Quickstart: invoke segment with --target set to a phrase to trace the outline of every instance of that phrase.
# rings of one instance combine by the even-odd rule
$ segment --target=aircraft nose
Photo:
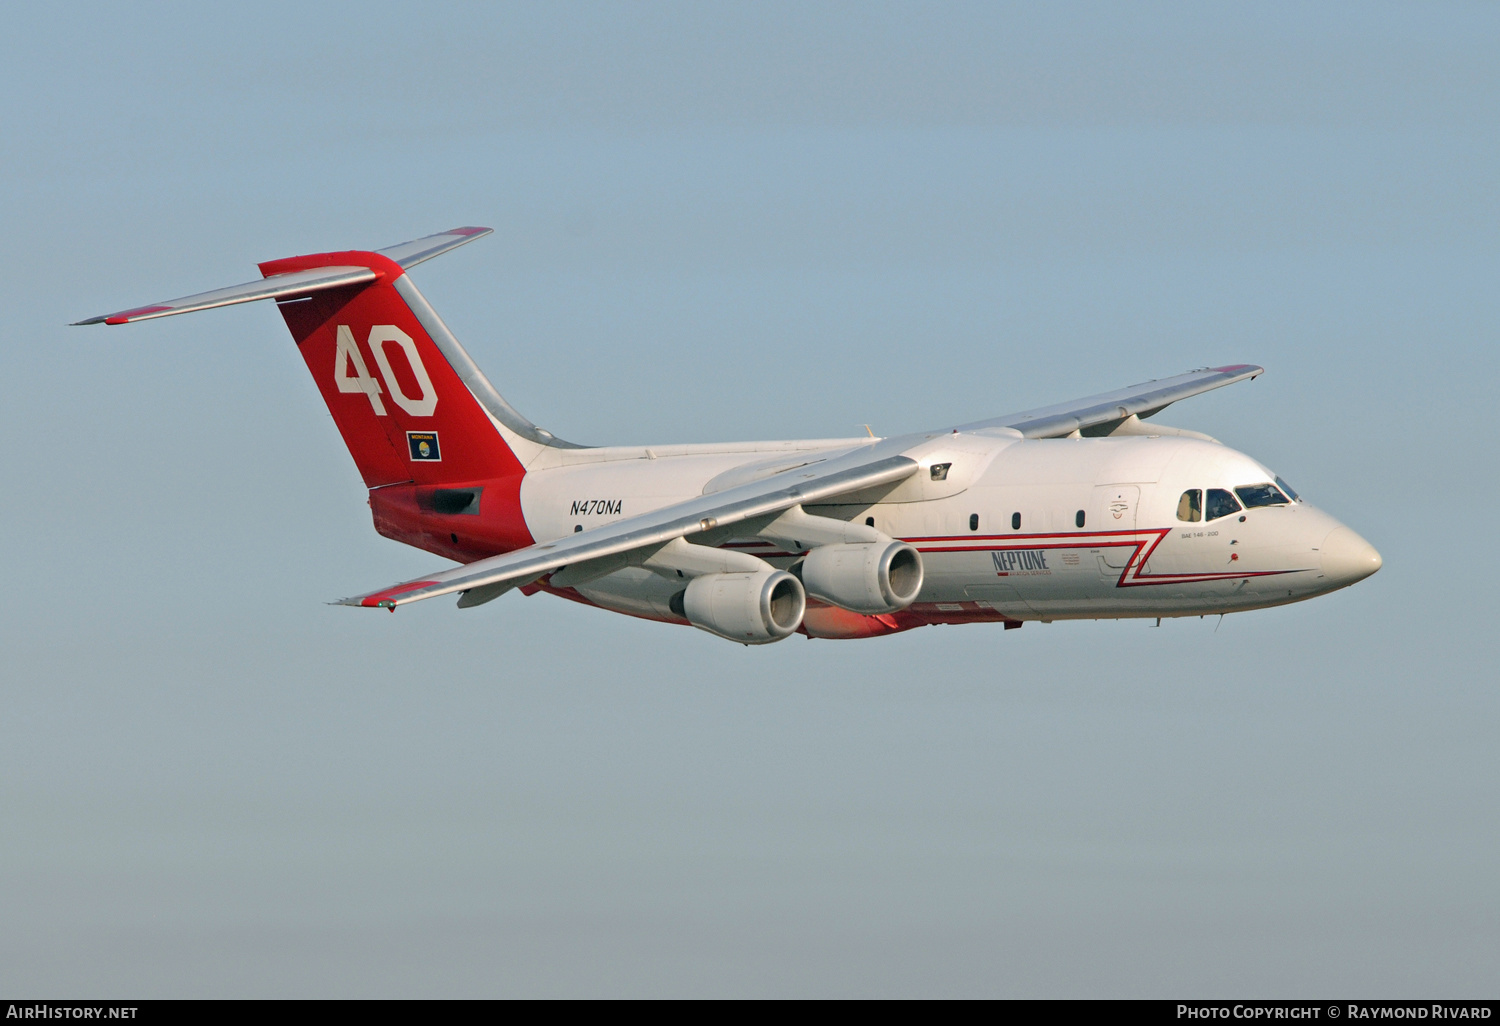
[[[1321,546],[1322,565],[1325,576],[1337,580],[1341,586],[1353,584],[1373,574],[1381,568],[1383,561],[1378,551],[1357,533],[1342,525],[1331,532]]]

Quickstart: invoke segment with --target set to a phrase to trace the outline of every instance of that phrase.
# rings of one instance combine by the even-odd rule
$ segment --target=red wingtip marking
[[[110,325],[128,323],[131,319],[153,313],[172,309],[172,307],[163,305],[157,305],[128,310],[107,318],[105,323]]]
[[[483,227],[471,227],[463,227],[454,229],[446,234],[450,234],[465,235],[465,236],[478,234],[491,230]]]
[[[435,581],[420,581],[398,586],[367,596],[361,600],[361,607],[380,607],[386,601],[406,593],[439,583]]]

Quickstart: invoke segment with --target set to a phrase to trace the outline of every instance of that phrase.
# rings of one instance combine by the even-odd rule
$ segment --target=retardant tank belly
[[[626,568],[572,589],[590,602],[605,609],[654,620],[687,623],[687,619],[671,611],[672,596],[685,589],[687,581],[672,581],[644,568]]]

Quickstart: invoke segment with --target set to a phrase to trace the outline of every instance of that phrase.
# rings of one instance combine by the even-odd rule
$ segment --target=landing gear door
[[[1094,488],[1094,502],[1088,525],[1092,533],[1129,532],[1121,536],[1118,545],[1110,544],[1110,539],[1101,538],[1096,550],[1101,562],[1101,571],[1113,570],[1116,574],[1126,566],[1136,547],[1134,533],[1136,529],[1140,490],[1136,485],[1104,485]]]

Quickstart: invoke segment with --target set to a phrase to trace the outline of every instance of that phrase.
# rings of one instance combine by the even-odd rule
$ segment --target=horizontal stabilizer
[[[482,237],[494,233],[492,228],[471,226],[458,228],[376,251],[406,269]]]
[[[379,276],[369,266],[341,266],[320,267],[272,275],[255,281],[74,322],[74,326],[96,324],[121,324],[267,299],[277,299],[308,294],[327,289],[372,282]],[[376,251],[400,266],[403,270],[488,234],[492,229],[477,227],[464,227]]]
[[[74,322],[74,325],[104,324],[121,324],[265,299],[286,297],[375,280],[377,274],[368,267],[334,266],[274,275],[260,280]]]

